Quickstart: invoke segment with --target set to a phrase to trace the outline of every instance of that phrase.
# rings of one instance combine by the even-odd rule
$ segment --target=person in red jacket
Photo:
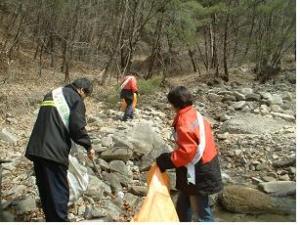
[[[123,78],[121,82],[121,89],[120,98],[125,100],[125,101],[127,105],[123,116],[122,121],[126,121],[130,118],[131,119],[133,119],[133,103],[134,93],[138,94],[138,89],[137,84],[136,77],[138,77],[138,74],[134,72],[130,72],[132,73],[127,73]]]
[[[210,124],[193,106],[192,94],[183,86],[178,86],[170,91],[167,97],[169,102],[177,113],[173,123],[175,138],[177,146],[171,153],[163,153],[155,160],[162,173],[167,169],[176,168],[176,187],[179,191],[179,194],[176,206],[178,217],[181,222],[190,222],[192,219],[192,212],[194,212],[199,221],[214,221],[214,219],[209,204],[209,195],[221,191],[223,187],[218,157],[218,152],[214,140]]]

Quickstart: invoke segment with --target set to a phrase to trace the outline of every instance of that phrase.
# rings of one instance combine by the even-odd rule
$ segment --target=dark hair
[[[91,81],[86,78],[79,78],[72,82],[72,85],[76,87],[75,88],[81,89],[82,88],[86,95],[91,95],[91,94],[93,91],[93,86],[91,82]]]
[[[188,89],[186,87],[182,86],[178,86],[170,90],[167,96],[169,103],[170,103],[176,108],[181,109],[187,106],[189,106],[193,104],[193,99],[192,95]]]
[[[132,75],[136,77],[139,78],[139,74],[135,72],[131,71],[129,72],[128,72],[124,75],[127,75],[125,76]]]

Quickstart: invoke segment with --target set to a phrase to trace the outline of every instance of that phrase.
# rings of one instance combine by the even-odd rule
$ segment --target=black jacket
[[[70,110],[69,131],[66,128],[56,108],[52,106],[41,106],[26,150],[25,156],[29,159],[33,161],[41,159],[44,159],[52,161],[68,166],[68,157],[71,146],[71,140],[82,146],[88,151],[91,147],[91,142],[89,137],[85,128],[86,124],[85,112],[86,112],[84,103],[80,96],[72,85],[68,85],[63,88],[63,93]],[[44,97],[44,101],[53,100],[51,91]]]
[[[187,194],[192,195],[208,195],[220,192],[223,188],[222,178],[221,173],[218,156],[217,154],[212,160],[204,164],[201,162],[202,160],[195,164],[195,171],[196,183],[195,185],[187,182],[187,168],[183,166],[176,169],[176,188],[181,191]],[[162,153],[156,160],[157,164],[163,173],[166,169],[176,168],[175,167],[171,160],[171,153]]]
[[[187,168],[185,167],[176,168],[176,188],[188,194],[197,194],[208,195],[220,192],[223,188],[222,178],[221,173],[218,156],[217,154],[209,163],[203,164],[200,160],[195,166],[196,180],[196,184],[191,184],[187,182]]]

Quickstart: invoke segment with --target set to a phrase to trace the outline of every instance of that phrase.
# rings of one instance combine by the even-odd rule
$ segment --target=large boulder
[[[260,183],[259,186],[264,192],[271,194],[275,196],[280,196],[295,195],[296,193],[296,182],[292,181],[271,181],[273,182]]]
[[[116,160],[120,160],[127,161],[131,158],[133,153],[132,150],[131,150],[127,148],[118,148],[116,149],[110,149],[101,153],[101,158],[107,161]]]
[[[165,143],[161,136],[155,132],[153,127],[154,127],[153,123],[150,121],[143,121],[135,125],[129,133],[131,134],[130,138],[132,141],[134,154],[140,158],[141,158],[138,162],[138,166],[139,166],[141,170],[143,170],[147,168],[154,162],[155,158],[159,156],[162,152],[166,152],[170,151],[170,147],[167,145]]]
[[[279,121],[272,118],[262,117],[264,116],[247,113],[246,114],[238,115],[224,122],[221,127],[221,132],[223,133],[228,132],[234,134],[260,134],[264,133],[273,132],[276,130],[280,130],[280,129],[287,124],[283,121]]]
[[[98,200],[102,199],[105,195],[104,193],[111,193],[111,189],[109,185],[105,183],[101,180],[94,176],[90,176],[90,178],[87,190],[85,194],[91,197],[96,200]]]
[[[238,185],[230,185],[225,187],[223,191],[219,196],[219,200],[223,207],[229,211],[236,213],[257,214],[269,213],[272,214],[294,214],[296,211],[296,201],[292,199],[278,198],[272,197],[258,190],[244,186]]]

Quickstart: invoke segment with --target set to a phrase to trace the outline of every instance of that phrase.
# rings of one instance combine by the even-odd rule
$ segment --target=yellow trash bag
[[[126,105],[125,99],[121,99],[120,106],[120,110],[124,112],[127,106],[127,103]],[[134,93],[133,98],[133,110],[134,112],[137,102],[137,95],[138,94]]]
[[[147,182],[149,189],[146,197],[141,207],[139,212],[133,217],[132,222],[179,222],[178,216],[170,195],[169,192],[169,188],[170,184],[169,179],[167,173],[161,173],[155,162],[148,173],[147,178]]]

